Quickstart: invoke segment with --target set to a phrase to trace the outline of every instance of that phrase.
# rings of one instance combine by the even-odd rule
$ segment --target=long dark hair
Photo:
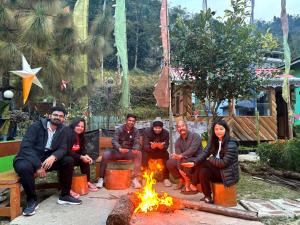
[[[80,145],[81,147],[83,146],[85,142],[84,135],[86,127],[86,122],[84,118],[76,118],[70,123],[69,127],[74,133],[74,135],[77,135],[79,136]],[[84,124],[84,129],[82,133],[80,134],[79,135],[75,133],[74,128],[75,130],[75,127],[81,122],[85,123]]]
[[[212,134],[211,135],[211,139],[210,141],[213,155],[215,153],[216,153],[219,147],[219,140],[214,131],[215,126],[218,125],[223,126],[225,129],[225,133],[224,137],[222,141],[222,147],[228,146],[227,145],[230,138],[230,129],[226,121],[224,120],[218,120],[214,122],[211,130]]]

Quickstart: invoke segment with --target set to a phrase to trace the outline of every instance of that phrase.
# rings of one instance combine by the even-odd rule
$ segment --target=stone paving
[[[57,194],[53,195],[39,204],[39,208],[34,216],[28,217],[20,216],[11,222],[11,225],[31,225],[35,224],[52,225],[83,225],[87,224],[92,225],[106,224],[106,219],[116,203],[116,197],[120,196],[123,194],[129,193],[135,191],[132,189],[115,191],[111,190],[101,189],[100,191],[91,193],[81,197],[83,204],[78,206],[63,205],[59,205],[56,203],[57,199]],[[178,210],[173,213],[160,213],[138,214],[134,215],[131,221],[131,223],[135,225],[152,224],[158,225],[167,224],[175,225],[192,224],[200,224],[213,225],[217,224],[232,225],[246,224],[253,225],[260,225],[263,223],[256,221],[250,221],[219,215],[186,209],[187,210]],[[172,187],[166,188],[160,183],[156,185],[157,192],[166,191],[171,195],[189,200],[198,201],[203,195],[200,193],[196,195],[183,195],[173,189]]]

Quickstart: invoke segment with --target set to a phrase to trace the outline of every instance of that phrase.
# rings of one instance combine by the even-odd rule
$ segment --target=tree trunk
[[[3,90],[2,89],[3,93],[7,87],[8,89],[10,86],[10,73],[7,71],[3,73],[2,78],[2,88]]]
[[[135,51],[135,55],[134,66],[134,70],[137,70],[137,66],[138,54],[139,38],[139,29],[137,28],[136,32],[136,36]]]
[[[197,202],[186,200],[181,199],[181,202],[184,207],[187,208],[198,210],[211,213],[238,218],[244,219],[247,220],[258,220],[258,216],[257,212],[253,212],[247,211],[231,208],[209,204],[202,202]]]
[[[106,223],[106,225],[130,225],[130,221],[133,214],[135,208],[134,204],[131,200],[128,195],[122,195],[115,205],[113,209],[107,218]]]
[[[101,65],[101,69],[100,67],[101,74],[101,78],[100,79],[101,85],[104,85],[104,58],[102,54],[101,55],[101,59],[100,57]]]

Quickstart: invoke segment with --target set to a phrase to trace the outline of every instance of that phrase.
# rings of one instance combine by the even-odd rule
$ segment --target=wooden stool
[[[73,176],[72,180],[72,184],[71,189],[75,192],[81,195],[85,195],[89,193],[88,185],[87,181],[87,177],[84,173],[84,175],[77,175]]]
[[[10,190],[10,197],[9,206],[6,205],[8,205],[6,201],[0,203],[0,216],[8,216],[12,220],[21,214],[22,209],[20,206],[20,187],[19,178],[15,172],[14,171],[10,171],[8,172],[0,173],[0,188],[9,188]]]
[[[131,170],[127,169],[120,170],[116,169],[106,169],[105,174],[105,186],[107,189],[116,190],[121,190],[126,189],[130,187],[131,179]]]
[[[225,187],[223,183],[213,183],[212,186],[213,196],[214,204],[224,206],[230,207],[238,205],[237,204],[237,200],[236,185],[233,185],[229,187]]]

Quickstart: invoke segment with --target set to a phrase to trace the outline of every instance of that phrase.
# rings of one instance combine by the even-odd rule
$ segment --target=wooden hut
[[[254,107],[249,105],[250,113],[244,115],[237,109],[239,105],[236,100],[232,107],[227,106],[229,112],[225,115],[221,115],[227,120],[231,127],[233,137],[241,141],[257,141],[257,133],[258,131],[260,141],[272,141],[283,138],[284,139],[288,137],[288,118],[287,107],[282,97],[282,90],[283,78],[275,78],[268,81],[268,82],[264,87],[265,96],[264,97],[264,102],[259,103],[256,99],[256,107],[262,107],[262,110],[258,109],[260,113],[258,124],[255,114],[253,113]],[[207,117],[202,113],[203,109],[197,109],[193,101],[191,88],[192,80],[189,85],[188,83],[182,84],[179,82],[174,82],[172,89],[172,108],[174,116],[183,116],[189,120],[207,121]],[[292,101],[296,87],[300,86],[300,78],[292,78],[290,80]],[[239,107],[241,110],[242,106]]]

